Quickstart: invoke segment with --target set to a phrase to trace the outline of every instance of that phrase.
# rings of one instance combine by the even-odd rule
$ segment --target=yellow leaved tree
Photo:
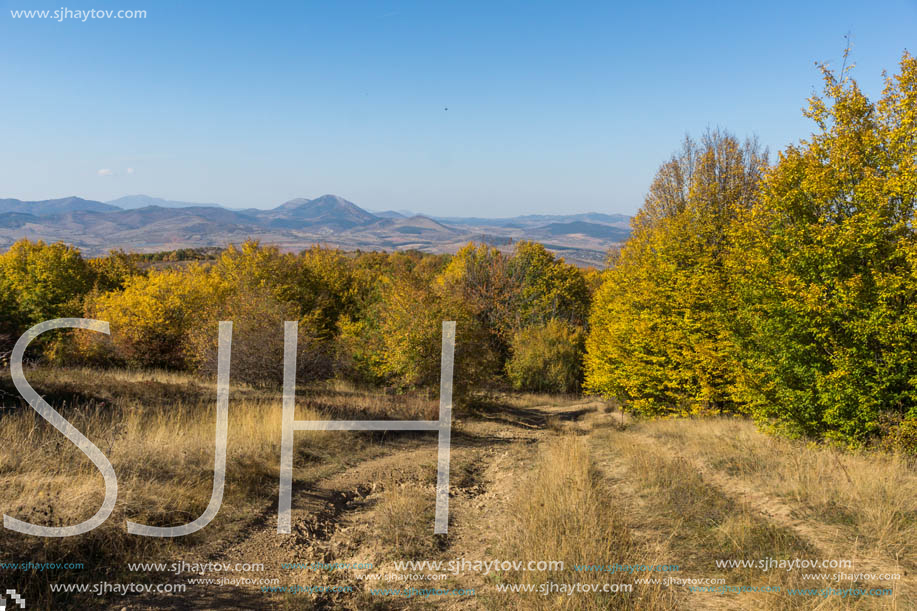
[[[590,392],[620,398],[628,408],[647,414],[682,414],[733,409],[732,391],[735,381],[729,320],[736,304],[725,268],[732,222],[754,202],[767,157],[754,140],[742,142],[724,131],[708,131],[698,143],[687,138],[681,150],[659,169],[640,212],[632,221],[632,237],[611,259],[592,306],[585,364],[585,387]]]

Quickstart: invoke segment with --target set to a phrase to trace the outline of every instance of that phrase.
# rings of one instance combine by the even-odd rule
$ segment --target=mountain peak
[[[325,194],[313,199],[303,198],[295,198],[281,204],[278,208],[283,209],[293,209],[308,205],[313,207],[322,205],[326,206],[357,207],[355,204],[339,196],[332,194]]]
[[[361,225],[375,221],[377,217],[338,195],[326,194],[314,199],[298,198],[287,201],[271,211],[270,215],[276,219],[275,226],[293,226],[288,221],[296,221],[297,223],[320,224],[345,228]]]
[[[311,200],[304,198],[295,198],[283,203],[274,210],[288,210],[295,209],[308,204]]]

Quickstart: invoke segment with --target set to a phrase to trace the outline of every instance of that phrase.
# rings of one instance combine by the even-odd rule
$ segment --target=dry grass
[[[636,547],[619,514],[619,507],[595,470],[583,438],[571,436],[562,436],[548,443],[528,480],[520,482],[513,508],[513,524],[504,543],[506,557],[523,561],[558,560],[564,562],[565,570],[550,572],[521,572],[505,575],[506,583],[540,584],[550,581],[557,583],[611,583],[619,580],[603,573],[577,572],[573,565],[591,564],[640,563]],[[671,597],[659,588],[635,585],[632,593],[581,594],[510,594],[495,601],[502,608],[539,609],[674,609]]]
[[[819,587],[818,582],[800,582],[797,575],[781,571],[762,572],[755,569],[731,569],[727,571],[716,568],[714,559],[804,558],[819,557],[814,549],[792,533],[756,516],[749,508],[734,502],[699,474],[684,458],[666,454],[631,432],[615,436],[615,449],[628,463],[636,485],[644,489],[652,530],[666,534],[667,556],[682,567],[678,577],[708,578],[715,577],[726,578],[726,585],[743,585],[791,587]],[[743,609],[812,608],[801,597],[794,599],[782,594],[742,594]],[[693,594],[688,590],[686,597],[707,597],[707,593]],[[737,599],[732,604],[741,605]]]
[[[128,561],[148,562],[204,541],[218,540],[276,504],[281,432],[281,399],[279,390],[263,390],[232,383],[230,395],[226,490],[220,512],[206,530],[174,541],[127,535],[125,521],[168,527],[189,522],[204,512],[212,492],[216,383],[175,372],[39,368],[26,373],[31,385],[106,454],[118,475],[119,495],[115,511],[104,524],[81,538],[38,539],[0,530],[0,557],[3,561],[74,562],[117,571]],[[19,399],[8,377],[0,377],[0,438],[8,441],[0,447],[0,511],[25,521],[54,526],[73,524],[94,515],[104,496],[103,478],[85,455]],[[378,397],[351,387],[321,387],[299,391],[296,419],[382,418],[415,419],[430,403],[410,397]],[[374,433],[351,433],[344,444],[340,434],[320,432],[296,433],[296,489],[374,451]],[[5,585],[24,593],[33,609],[52,604],[47,580],[67,581],[65,572],[5,575]],[[75,581],[85,581],[86,571],[74,573]]]
[[[723,419],[654,422],[648,432],[677,446],[681,452],[702,460],[713,468],[733,476],[753,481],[757,487],[798,507],[807,516],[825,524],[826,529],[837,534],[839,547],[849,550],[856,548],[863,553],[881,558],[893,566],[898,564],[912,570],[917,568],[917,470],[905,457],[875,452],[852,453],[825,446],[804,443],[761,434],[749,423],[743,420]]]
[[[869,470],[895,477],[903,487],[912,475],[895,457],[838,455],[833,451],[762,435],[750,423],[726,419],[645,421],[624,432],[601,431],[595,443],[604,443],[626,462],[635,486],[642,489],[648,529],[664,538],[669,557],[679,559],[686,577],[724,577],[727,585],[778,586],[782,588],[872,588],[893,586],[894,596],[848,598],[749,593],[720,595],[693,594],[701,597],[720,596],[717,600],[742,609],[910,609],[914,594],[906,588],[907,576],[901,582],[802,580],[802,573],[871,572],[875,567],[855,562],[852,569],[777,570],[743,569],[717,569],[714,559],[860,559],[859,540],[866,516],[895,515],[895,506],[915,500],[914,493],[906,489],[887,498],[882,486],[865,486],[873,507],[850,506],[851,515],[864,516],[864,521],[829,549],[820,544],[823,533],[837,532],[829,517],[811,513],[800,523],[802,512],[778,519],[770,507],[761,507],[760,495],[752,505],[750,494],[755,491],[788,492],[788,499],[829,500],[839,475],[849,487],[846,477],[868,479]],[[912,524],[903,519],[897,532],[886,536],[902,545]],[[713,479],[697,465],[712,465],[716,474],[729,473],[731,477]],[[834,476],[820,481],[811,478],[818,473]],[[819,489],[800,494],[800,489],[807,485]],[[885,566],[895,573],[895,562]],[[666,439],[663,445],[652,439]]]
[[[520,408],[545,407],[545,406],[556,407],[562,407],[582,401],[582,397],[578,395],[549,395],[538,393],[519,392],[509,394],[503,393],[499,395],[498,402],[504,406]]]
[[[489,545],[483,557],[519,560],[563,560],[565,571],[499,574],[505,583],[630,583],[630,576],[574,571],[576,564],[681,564],[680,577],[725,577],[729,585],[800,587],[880,587],[882,583],[824,583],[800,579],[800,571],[717,570],[713,559],[864,558],[911,575],[917,565],[917,471],[903,457],[870,453],[855,454],[763,435],[746,421],[723,418],[627,423],[595,402],[538,395],[507,395],[484,407],[477,422],[482,439],[505,441],[492,432],[516,426],[519,447],[539,448],[531,470],[513,468],[509,481],[515,492],[507,513],[481,520]],[[119,498],[114,514],[92,533],[75,538],[39,539],[0,529],[0,561],[84,562],[86,572],[6,573],[4,585],[24,593],[32,608],[62,607],[48,592],[48,582],[90,582],[95,572],[109,581],[134,581],[142,576],[117,574],[126,561],[151,562],[226,539],[276,510],[281,428],[280,389],[258,389],[232,383],[226,489],[220,514],[205,531],[173,541],[127,535],[125,520],[160,526],[187,523],[205,510],[212,488],[216,382],[178,373],[80,369],[35,369],[27,374],[33,386],[109,457],[119,478]],[[92,515],[103,498],[103,479],[86,457],[19,400],[6,374],[0,374],[0,454],[0,511],[23,520],[48,525],[73,524]],[[693,594],[685,588],[638,585],[629,594],[489,594],[476,600],[487,608],[552,609],[616,609],[733,608],[756,609],[915,608],[910,575],[895,587],[894,597],[849,599],[763,594]],[[429,536],[433,519],[435,463],[394,463],[375,505],[366,505],[373,520],[371,546],[388,558],[435,558],[455,542]],[[299,390],[297,419],[436,419],[439,403],[428,397],[392,395],[334,380]],[[296,434],[295,488],[305,487],[373,456],[399,434],[314,432]],[[781,522],[743,496],[743,490],[757,490],[793,509]],[[487,465],[455,461],[453,485],[475,487]],[[804,521],[817,538],[792,525]],[[381,604],[361,594],[367,606]]]
[[[376,389],[360,387],[346,381],[335,379],[313,385],[309,390],[308,396],[302,398],[302,402],[305,407],[323,413],[330,419],[340,420],[347,419],[392,419],[415,420],[436,420],[439,416],[439,403],[437,399],[411,394],[406,395],[383,393]]]
[[[374,514],[376,531],[379,542],[397,559],[430,559],[438,549],[438,541],[436,537],[431,536],[431,525],[434,519],[435,507],[435,486],[423,486],[414,482],[399,482],[390,480],[384,484],[384,491]]]

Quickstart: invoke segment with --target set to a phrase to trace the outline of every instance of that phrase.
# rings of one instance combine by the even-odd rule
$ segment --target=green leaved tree
[[[742,301],[735,333],[744,367],[739,392],[759,422],[773,424],[792,434],[819,435],[859,444],[878,431],[882,418],[917,418],[917,235],[913,217],[917,207],[917,60],[905,53],[897,76],[888,79],[880,100],[871,102],[845,69],[840,75],[823,66],[824,94],[811,98],[806,114],[818,128],[812,137],[782,151],[775,169],[767,176],[760,200],[737,227],[736,246],[729,265]]]

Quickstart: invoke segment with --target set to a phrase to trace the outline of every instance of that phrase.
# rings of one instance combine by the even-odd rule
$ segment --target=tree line
[[[257,385],[279,382],[282,373],[284,320],[300,322],[299,375],[302,381],[336,377],[403,390],[432,389],[438,385],[441,321],[450,319],[458,322],[459,339],[456,351],[456,386],[469,390],[504,387],[535,391],[578,392],[582,378],[582,353],[591,292],[599,278],[596,270],[582,270],[559,259],[538,243],[518,242],[509,254],[482,244],[469,244],[453,256],[406,252],[347,252],[316,246],[295,254],[252,241],[227,248],[212,261],[170,255],[153,257],[118,252],[86,260],[73,246],[21,240],[0,257],[0,333],[7,346],[31,325],[54,318],[79,316],[110,322],[111,336],[77,330],[38,341],[42,357],[56,363],[216,372],[218,320],[233,320],[232,378]],[[143,267],[151,261],[183,261],[183,265]]]

